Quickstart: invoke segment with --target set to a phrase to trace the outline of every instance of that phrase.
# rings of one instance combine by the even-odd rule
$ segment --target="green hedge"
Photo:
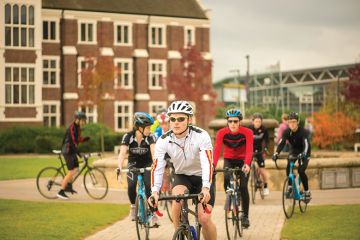
[[[9,153],[49,153],[54,149],[61,149],[62,141],[66,130],[64,127],[60,128],[30,127],[26,126],[16,126],[11,128],[2,130],[0,133],[0,154]],[[105,151],[112,151],[115,145],[119,145],[122,138],[122,134],[113,132],[113,131],[99,124],[87,124],[82,130],[81,136],[88,136],[91,138],[88,142],[80,144],[80,150],[84,152],[93,152],[101,150],[101,135],[104,135]]]

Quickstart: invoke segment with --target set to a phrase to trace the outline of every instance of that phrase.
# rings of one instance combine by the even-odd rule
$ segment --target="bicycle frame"
[[[75,182],[80,175],[87,169],[90,169],[93,168],[89,166],[88,161],[88,157],[84,156],[83,155],[83,159],[85,164],[80,168],[79,169],[75,175],[74,175],[72,180],[71,183]],[[61,156],[63,155],[60,152],[58,155],[58,159],[59,159],[61,166],[57,169],[61,170],[64,175],[65,176],[66,176],[68,171],[67,172],[66,167],[65,169],[66,164]],[[78,162],[81,163],[83,162]]]
[[[295,194],[294,195],[295,200],[300,200],[304,199],[304,196],[300,194],[299,186],[301,182],[300,176],[299,175],[297,176],[298,180],[297,182],[296,179],[294,172],[293,174],[293,172],[294,164],[295,166],[294,160],[290,159],[289,158],[290,164],[290,171],[288,177],[290,178],[288,179],[292,181],[292,184],[294,191]]]
[[[146,201],[147,197],[146,199],[145,185],[143,179],[142,173],[139,173],[137,177],[138,181],[137,183],[138,187],[137,194],[139,196]],[[149,223],[151,218],[152,218],[152,214],[149,214],[147,217],[147,213],[145,211],[145,207],[142,202],[141,200],[139,203],[140,208],[141,216],[139,216],[141,220],[142,223],[145,224]]]

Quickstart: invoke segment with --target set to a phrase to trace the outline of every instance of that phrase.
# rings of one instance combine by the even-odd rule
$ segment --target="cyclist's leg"
[[[172,190],[172,195],[175,195],[184,194],[185,191],[190,189],[191,185],[190,181],[189,181],[185,175],[179,174],[174,174],[174,186]],[[180,202],[173,201],[172,204],[172,215],[173,223],[175,230],[179,226],[180,218],[181,205]]]
[[[66,176],[65,176],[63,181],[61,185],[61,189],[64,190],[65,190],[68,183],[71,182],[72,182],[73,177],[77,171],[79,164],[76,154],[65,154],[63,155],[67,166],[68,171]]]
[[[129,172],[128,174],[127,172],[127,176],[128,192],[128,196],[131,204],[134,206],[135,204],[137,192],[136,193],[137,181],[137,174],[135,173]]]
[[[240,173],[240,177],[241,181],[240,186],[241,197],[243,206],[244,216],[248,217],[249,215],[249,199],[248,184],[249,174],[246,175],[245,173],[241,171]],[[239,161],[239,167],[242,167],[244,162],[243,161]]]
[[[151,195],[151,172],[149,171],[145,171],[143,176],[143,180],[145,185],[146,198],[148,199]]]
[[[301,181],[304,187],[304,190],[307,191],[309,190],[308,185],[308,179],[306,174],[305,171],[307,168],[309,160],[309,158],[308,158],[304,160],[303,160],[301,165],[299,165],[298,170],[299,176],[300,174]]]
[[[287,176],[289,176],[290,170],[290,161],[288,158],[287,160],[286,175]],[[289,183],[288,186],[292,186],[292,181],[293,180],[289,179]],[[290,157],[290,154],[289,155]]]
[[[230,183],[230,178],[231,174],[227,172],[225,172],[223,173],[224,177],[224,190],[226,191]],[[231,168],[231,161],[233,160],[224,159],[224,163],[223,167],[224,169],[227,168]]]
[[[267,188],[267,177],[265,171],[265,162],[262,154],[258,154],[257,157],[257,159],[259,167],[259,171],[264,183],[264,188]]]

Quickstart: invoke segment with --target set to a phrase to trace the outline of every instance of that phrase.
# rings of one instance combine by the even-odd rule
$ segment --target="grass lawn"
[[[2,240],[7,239],[34,239],[38,240],[45,239],[81,239],[125,217],[128,213],[129,209],[129,205],[88,203],[62,203],[54,202],[50,203],[10,200],[0,200],[0,236]]]
[[[42,155],[36,156],[32,155],[26,156],[22,155],[18,157],[15,155],[13,156],[0,156],[0,180],[22,179],[31,178],[36,178],[37,174],[43,168],[49,166],[53,166],[57,167],[61,165],[56,155]],[[95,158],[91,158],[90,163],[97,159]]]
[[[360,205],[328,205],[326,206],[310,206],[305,214],[302,214],[298,211],[294,213],[293,217],[289,220],[287,220],[282,230],[281,239],[284,240],[295,240],[314,239],[321,240],[344,239],[352,240],[353,239],[359,239],[360,233]]]

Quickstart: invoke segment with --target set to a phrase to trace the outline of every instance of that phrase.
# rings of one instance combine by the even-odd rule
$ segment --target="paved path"
[[[281,192],[271,192],[270,196],[264,200],[258,200],[255,205],[250,204],[250,219],[251,227],[244,231],[244,239],[254,240],[259,239],[280,239],[280,233],[285,220],[281,204]],[[62,201],[60,200],[46,200],[37,192],[35,179],[28,179],[26,180],[18,180],[0,181],[0,198],[36,201]],[[316,190],[312,191],[313,198],[309,210],[311,210],[311,205],[326,204],[360,204],[360,188],[348,188],[350,189],[326,190]],[[135,224],[128,217],[117,222],[103,230],[85,239],[89,240],[101,239],[104,240],[127,239],[136,239]],[[80,194],[71,196],[71,202],[87,202],[110,203],[128,203],[128,200],[126,191],[112,189],[104,200],[99,201],[93,200],[86,194],[84,188],[80,185],[76,185],[75,188]],[[215,206],[212,218],[217,226],[219,240],[226,239],[223,209],[222,205],[224,201],[225,195],[223,192],[218,192]],[[157,229],[151,229],[151,239],[166,240],[171,239],[173,228],[165,214],[161,221],[161,226]]]

